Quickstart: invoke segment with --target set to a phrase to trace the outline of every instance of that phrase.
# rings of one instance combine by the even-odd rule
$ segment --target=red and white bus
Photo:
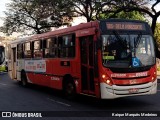
[[[9,47],[10,51],[9,56],[9,74],[11,79],[19,81],[24,85],[31,83],[49,87],[55,89],[64,90],[66,95],[71,96],[75,94],[83,94],[103,99],[112,99],[121,97],[141,95],[146,95],[155,94],[157,91],[156,64],[155,47],[152,33],[149,25],[145,22],[133,20],[115,19],[108,19],[106,20],[94,21],[63,29],[53,31],[14,41],[10,43]]]

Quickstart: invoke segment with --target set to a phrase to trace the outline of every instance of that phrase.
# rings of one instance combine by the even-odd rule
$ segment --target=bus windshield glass
[[[105,67],[118,68],[126,68],[137,67],[141,67],[153,65],[155,64],[155,56],[153,39],[151,35],[142,35],[141,33],[137,34],[122,34],[114,33],[113,31],[113,34],[107,35],[102,35],[102,54],[103,64]]]

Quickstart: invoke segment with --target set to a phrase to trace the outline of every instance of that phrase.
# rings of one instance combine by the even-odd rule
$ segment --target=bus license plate
[[[139,91],[139,89],[137,88],[131,88],[130,90],[129,88],[129,93],[138,93]]]

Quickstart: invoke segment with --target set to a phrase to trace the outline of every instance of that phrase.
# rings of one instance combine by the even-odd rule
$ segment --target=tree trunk
[[[41,34],[40,28],[39,30],[37,27],[36,32],[37,34]]]
[[[154,34],[156,26],[157,16],[153,16],[152,19],[152,26],[151,24],[152,33]]]
[[[156,57],[160,59],[160,52],[158,48],[158,47],[157,43],[155,47]],[[156,42],[156,41],[155,40],[155,42]]]
[[[86,16],[87,22],[90,22],[91,20],[88,16],[87,18]]]

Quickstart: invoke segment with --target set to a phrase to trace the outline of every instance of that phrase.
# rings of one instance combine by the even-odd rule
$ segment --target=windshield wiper
[[[139,33],[135,41],[135,38],[134,40],[134,44],[135,48],[137,48],[139,44],[142,37],[142,33],[140,31],[140,35]]]
[[[121,47],[127,49],[128,48],[127,45],[127,41],[125,44],[126,39],[125,42],[122,37],[115,31],[113,31],[113,33],[115,36],[119,41],[119,43],[123,46]]]

